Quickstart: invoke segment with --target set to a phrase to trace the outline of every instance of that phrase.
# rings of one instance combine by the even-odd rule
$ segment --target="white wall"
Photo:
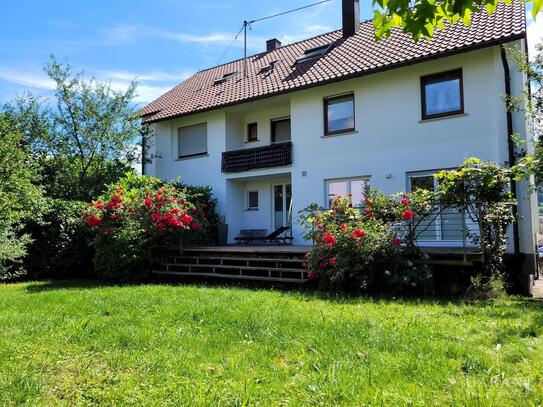
[[[257,147],[271,144],[271,124],[272,120],[290,116],[289,104],[285,104],[281,106],[269,108],[265,104],[261,104],[262,110],[247,112],[227,112],[226,118],[227,128],[227,149],[232,150]],[[258,141],[252,142],[247,142],[247,125],[250,123],[257,123]]]
[[[163,122],[159,122],[152,125],[152,129],[154,133],[151,152],[158,155],[150,165],[146,165],[145,171],[146,175],[153,175],[166,180],[173,180],[179,177],[184,183],[194,185],[208,185],[212,187],[214,196],[219,199],[219,211],[224,212],[224,197],[226,193],[226,187],[224,177],[221,171],[221,161],[222,153],[225,149],[226,132],[224,111],[218,110]],[[207,123],[207,145],[208,155],[201,157],[178,159],[178,145],[177,128],[199,123]]]

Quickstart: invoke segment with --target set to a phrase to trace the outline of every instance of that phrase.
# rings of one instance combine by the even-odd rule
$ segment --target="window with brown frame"
[[[257,124],[256,122],[254,123],[249,123],[247,126],[247,142],[251,142],[258,141],[258,133],[257,128]]]
[[[324,99],[324,121],[325,135],[327,136],[355,131],[354,94],[347,94],[345,95],[330,97]]]
[[[464,113],[463,86],[462,69],[455,70],[421,77],[421,92],[422,118],[423,120],[460,114]]]

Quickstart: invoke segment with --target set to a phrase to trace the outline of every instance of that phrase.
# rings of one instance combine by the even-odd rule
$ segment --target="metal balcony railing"
[[[250,170],[292,165],[292,142],[283,142],[261,147],[222,152],[222,172],[225,173],[246,171]]]

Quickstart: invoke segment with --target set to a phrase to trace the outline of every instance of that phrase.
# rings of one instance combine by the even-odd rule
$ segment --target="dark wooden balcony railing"
[[[292,142],[284,142],[261,147],[222,152],[222,173],[235,172],[239,172],[257,169],[268,168],[290,165],[292,164]]]

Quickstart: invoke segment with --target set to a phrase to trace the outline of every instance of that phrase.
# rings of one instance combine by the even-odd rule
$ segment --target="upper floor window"
[[[182,127],[178,129],[178,154],[179,158],[185,158],[199,156],[207,154],[207,124],[205,123]]]
[[[258,141],[257,123],[256,122],[254,123],[249,123],[247,126],[247,141],[250,142]]]
[[[463,89],[462,70],[458,69],[456,70],[427,76],[421,77],[422,114],[422,120],[464,113]]]
[[[272,120],[271,125],[271,139],[272,143],[283,142],[290,141],[291,137],[291,126],[290,117],[285,119]]]
[[[325,135],[332,135],[355,131],[354,95],[352,94],[326,98],[324,100],[324,113]]]
[[[331,207],[332,201],[336,198],[342,196],[351,196],[351,202],[353,207],[357,208],[361,208],[364,203],[366,189],[369,187],[369,178],[365,177],[358,178],[353,178],[329,180],[326,182],[328,202],[328,206]]]

